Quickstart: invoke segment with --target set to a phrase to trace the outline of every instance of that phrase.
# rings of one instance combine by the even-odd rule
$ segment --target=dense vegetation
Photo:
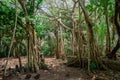
[[[119,22],[120,10],[120,1],[118,0],[1,0],[0,3],[0,57],[15,57],[19,58],[20,66],[21,67],[22,67],[21,60],[21,56],[27,56],[28,66],[29,70],[31,71],[35,71],[41,69],[41,67],[44,63],[44,59],[43,56],[56,56],[57,59],[60,59],[67,60],[65,59],[71,56],[70,61],[68,61],[68,64],[74,64],[71,62],[78,61],[79,63],[81,68],[87,67],[85,68],[89,71],[91,71],[91,69],[108,69],[104,61],[106,58],[110,60],[116,60],[118,59],[120,43],[120,26]],[[75,60],[72,60],[73,56],[75,56]],[[7,61],[6,64],[7,66]]]

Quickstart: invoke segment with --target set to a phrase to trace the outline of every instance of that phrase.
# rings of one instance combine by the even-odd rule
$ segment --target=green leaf
[[[92,69],[96,69],[96,64],[93,62],[90,63],[90,68]]]
[[[43,0],[38,0],[39,5]]]
[[[37,4],[36,8],[39,9],[39,4],[41,4],[43,0],[37,0]]]
[[[90,3],[94,5],[96,5],[98,2],[98,0],[90,0]]]
[[[8,0],[1,0],[4,2],[8,2]]]
[[[100,4],[104,7],[107,3],[108,5],[108,1],[110,0],[100,0]]]

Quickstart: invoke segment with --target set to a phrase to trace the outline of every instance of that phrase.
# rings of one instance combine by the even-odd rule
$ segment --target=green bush
[[[53,54],[50,49],[50,46],[47,44],[46,44],[40,49],[42,49],[43,55],[48,56],[54,55]]]

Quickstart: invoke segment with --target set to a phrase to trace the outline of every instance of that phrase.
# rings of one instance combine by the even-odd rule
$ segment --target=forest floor
[[[79,68],[69,67],[63,64],[64,62],[61,60],[57,59],[57,60],[54,58],[45,58],[45,63],[48,65],[49,69],[50,70],[41,70],[36,72],[38,73],[13,73],[11,74],[9,70],[8,73],[9,71],[7,78],[6,76],[6,80],[120,80],[120,72],[108,71],[97,71],[93,73],[90,75],[88,75],[87,71],[83,70]],[[18,59],[12,58],[10,58],[9,61],[7,69],[8,68],[15,68],[15,65],[18,65]],[[6,61],[5,58],[1,58],[0,61],[0,70],[1,70],[0,72],[2,72],[2,69],[5,62]],[[26,62],[26,58],[24,57],[22,57],[22,64],[24,65]],[[37,75],[39,79],[34,78],[36,77]],[[29,77],[29,79],[26,78]],[[3,79],[1,78],[0,79],[1,80]],[[1,76],[0,74],[0,78]],[[98,78],[100,79],[97,79]]]

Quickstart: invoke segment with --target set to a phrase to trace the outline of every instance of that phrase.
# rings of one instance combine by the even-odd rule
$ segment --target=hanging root
[[[120,62],[116,60],[103,59],[102,61],[105,66],[110,69],[116,71],[120,71],[119,65],[120,67]]]
[[[71,67],[81,67],[81,66],[85,68],[86,67],[87,68],[87,65],[88,64],[87,61],[84,61],[88,59],[82,59],[80,63],[80,59],[77,57],[76,56],[69,56],[69,57],[67,57],[67,62],[64,64]],[[84,65],[81,65],[81,62],[82,62],[82,64],[84,64]],[[84,62],[84,63],[83,62]],[[86,66],[85,66],[86,65]]]
[[[102,59],[101,64],[103,64],[99,66],[101,66],[100,69],[101,70],[110,70],[108,69],[115,71],[120,71],[119,65],[120,67],[120,62],[118,61],[105,59]],[[69,56],[67,59],[67,61],[65,65],[72,67],[81,67],[80,62],[78,58],[74,56]],[[87,69],[88,63],[88,59],[87,58],[82,60],[84,63],[84,68]]]

